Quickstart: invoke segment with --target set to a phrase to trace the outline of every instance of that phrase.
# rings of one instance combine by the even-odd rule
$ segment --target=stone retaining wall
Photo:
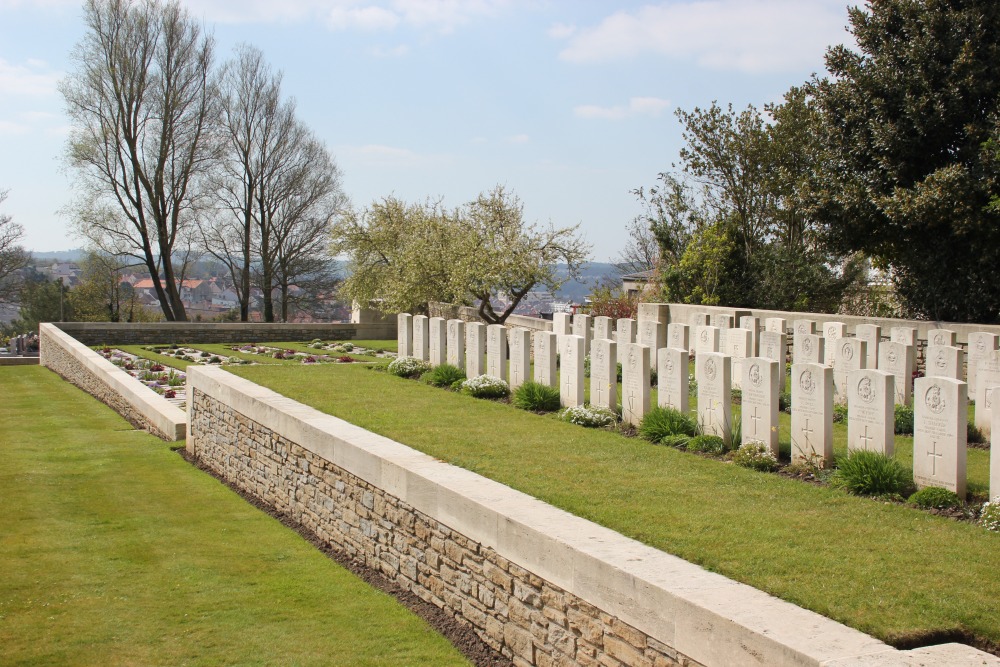
[[[126,323],[59,322],[53,324],[86,345],[169,344],[204,343],[230,343],[325,340],[391,340],[396,338],[396,322],[377,323],[321,323],[299,324],[277,323],[204,323],[182,322]]]
[[[185,439],[187,418],[184,412],[85,345],[50,323],[44,323],[39,325],[40,343],[40,363],[111,407],[134,426],[146,430],[168,441],[176,441]]]
[[[395,442],[308,407],[217,368],[191,366],[188,377],[189,452],[222,477],[304,525],[326,541],[380,571],[406,589],[453,614],[518,665],[664,666],[669,665],[834,665],[1000,664],[996,658],[956,644],[900,652],[867,635],[651,548],[465,470],[441,462]]]

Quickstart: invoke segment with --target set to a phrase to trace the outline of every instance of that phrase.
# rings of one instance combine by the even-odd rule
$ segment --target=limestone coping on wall
[[[1000,659],[963,645],[951,644],[912,651],[899,651],[868,635],[626,537],[464,469],[449,465],[394,441],[307,406],[216,367],[189,367],[187,408],[193,425],[194,392],[201,392],[393,496],[527,570],[620,619],[704,665],[869,665],[881,667],[926,664],[971,664],[1000,665]],[[195,456],[197,433],[186,444]]]
[[[58,346],[62,352],[71,356],[85,371],[93,376],[96,382],[102,382],[112,391],[116,393],[158,432],[165,435],[168,440],[175,441],[185,440],[187,428],[187,417],[184,411],[174,405],[120,368],[51,323],[39,324],[40,331],[40,356],[41,364],[60,372],[49,346]]]

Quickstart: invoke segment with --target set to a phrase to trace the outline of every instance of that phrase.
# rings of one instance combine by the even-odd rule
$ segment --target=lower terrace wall
[[[107,404],[137,428],[144,429],[168,441],[184,440],[186,434],[187,418],[184,412],[88,347],[50,323],[44,323],[39,326],[40,363],[73,384]]]
[[[209,323],[175,322],[137,323],[68,322],[53,323],[59,328],[86,345],[167,344],[206,343],[227,343],[327,340],[391,340],[396,338],[396,323],[394,317],[392,322],[370,323],[315,323],[303,324],[281,323]]]
[[[395,442],[308,407],[215,367],[191,367],[188,375],[189,452],[221,477],[295,520],[337,548],[379,570],[406,589],[471,625],[482,639],[520,665],[589,665],[655,667],[670,665],[878,665],[882,667],[927,664],[1000,664],[1000,660],[962,645],[951,644],[901,652],[869,636],[627,538],[468,471],[441,462]]]

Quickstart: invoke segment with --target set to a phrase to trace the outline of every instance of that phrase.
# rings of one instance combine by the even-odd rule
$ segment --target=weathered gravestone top
[[[923,377],[915,381],[913,458],[914,464],[914,482],[919,487],[936,486],[952,490],[964,500],[966,495],[967,417],[967,394],[966,383],[948,378]]]
[[[638,426],[650,408],[650,349],[643,345],[631,344],[626,347],[623,357],[622,392],[622,418],[624,422]]]
[[[778,401],[779,385],[778,362],[760,357],[749,357],[743,362],[741,427],[743,444],[755,441],[766,443],[776,458],[779,453],[779,418]]]
[[[689,411],[688,349],[671,347],[660,350],[658,356],[657,380],[658,386],[658,405],[662,407],[671,407],[685,413]]]
[[[804,463],[824,467],[833,462],[832,414],[833,410],[833,369],[823,364],[810,363],[792,365],[792,396],[791,447],[792,463]]]
[[[397,353],[399,357],[413,357],[413,349],[412,342],[413,330],[412,315],[408,313],[399,313],[397,317]]]
[[[606,339],[596,339],[592,342],[591,355],[590,400],[591,404],[615,410],[617,406],[617,362],[616,343]]]
[[[894,452],[894,376],[887,372],[875,369],[859,369],[849,372],[847,381],[848,421],[848,450],[852,451],[860,449],[879,452],[891,457]]]
[[[729,356],[716,352],[707,352],[696,355],[697,406],[699,423],[704,433],[717,435],[726,439],[730,437],[732,426],[731,389],[731,364]]]

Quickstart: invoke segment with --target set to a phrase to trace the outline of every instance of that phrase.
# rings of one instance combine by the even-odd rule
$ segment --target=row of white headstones
[[[563,407],[584,405],[585,357],[590,356],[590,404],[614,410],[618,408],[617,363],[622,362],[622,420],[637,426],[651,407],[650,368],[657,369],[658,405],[689,412],[689,357],[694,354],[697,385],[697,418],[703,432],[730,438],[733,426],[731,389],[741,388],[741,443],[760,442],[778,456],[779,393],[785,390],[788,328],[785,318],[767,318],[762,329],[757,317],[742,317],[737,328],[732,316],[717,315],[713,326],[707,313],[697,313],[689,323],[668,323],[665,307],[640,312],[639,320],[555,313],[551,332],[402,313],[398,317],[398,354],[428,361],[432,366],[447,363],[463,368],[469,378],[485,374],[506,380],[513,390],[528,380],[559,388]],[[802,319],[792,321],[793,343],[791,374],[791,461],[827,465],[833,460],[833,406],[836,401],[848,405],[848,447],[894,454],[894,404],[914,404],[913,474],[917,486],[940,486],[965,497],[968,387],[976,388],[975,423],[988,435],[993,432],[992,389],[1000,384],[1000,341],[995,333],[982,332],[969,334],[968,383],[964,381],[964,353],[953,330],[930,330],[926,355],[926,376],[913,381],[917,329],[893,327],[886,342],[878,325],[857,325],[854,337],[848,337],[846,324],[826,321],[820,334],[815,321]],[[991,454],[991,498],[1000,493],[1000,445]]]

